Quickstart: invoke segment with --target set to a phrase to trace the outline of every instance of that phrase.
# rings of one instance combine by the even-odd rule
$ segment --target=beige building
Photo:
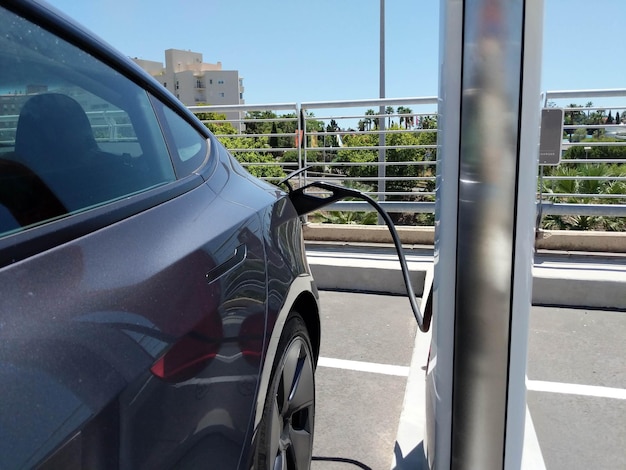
[[[245,104],[243,94],[244,90],[243,81],[237,70],[223,70],[221,61],[214,64],[203,62],[202,53],[172,49],[167,49],[165,53],[165,66],[160,62],[134,58],[133,61],[150,74],[177,97],[181,102],[188,106],[203,104],[219,105]],[[239,119],[239,113],[227,113],[227,119]],[[237,123],[232,123],[237,128],[241,128]]]

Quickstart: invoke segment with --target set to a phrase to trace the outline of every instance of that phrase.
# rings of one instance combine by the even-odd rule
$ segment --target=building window
[[[178,90],[179,88],[179,83],[177,80],[175,84],[175,89]]]
[[[211,79],[209,79],[209,84],[213,84],[213,80]]]
[[[225,97],[225,93],[223,92],[221,92],[220,95],[220,97]]]
[[[165,82],[164,81],[163,86],[167,88],[167,82]]]
[[[196,86],[196,88],[200,89],[204,88],[204,85],[202,81],[203,80],[197,79]]]
[[[243,93],[239,93],[240,100],[241,99],[243,99]]]
[[[224,84],[224,81],[222,80],[218,80],[218,84]]]

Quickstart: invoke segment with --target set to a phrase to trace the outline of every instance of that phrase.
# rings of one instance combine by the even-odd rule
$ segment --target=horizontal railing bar
[[[367,107],[371,106],[375,107],[384,106],[391,106],[411,104],[415,105],[420,104],[438,104],[438,97],[410,97],[408,98],[393,98],[366,100],[346,100],[319,102],[305,102],[301,103],[301,109],[308,109],[340,108],[353,107]]]
[[[618,217],[626,217],[626,204],[583,204],[561,203],[556,203],[542,202],[542,213],[545,215],[563,215],[578,216],[576,215],[591,216]]]
[[[372,135],[377,136],[383,133],[387,135],[388,134],[427,133],[435,133],[438,131],[435,129],[386,129],[383,131],[379,130],[361,131],[356,130],[350,131],[341,131],[307,132],[307,135],[315,135],[319,137],[325,135],[329,136],[334,135],[346,136],[357,135]]]
[[[392,201],[380,201],[378,202],[387,212],[402,212],[425,213],[434,213],[435,209],[435,202],[414,202]],[[359,211],[370,212],[373,210],[369,204],[365,202],[353,201],[341,201],[329,205],[323,210],[328,211],[345,211],[352,212]]]
[[[422,166],[435,166],[437,161],[400,161],[396,162],[390,161],[381,162],[377,161],[365,162],[327,162],[307,161],[307,165],[316,166],[342,167],[345,166],[386,166],[411,166],[415,165]],[[435,178],[433,175],[433,181]]]
[[[569,164],[587,164],[591,165],[602,164],[621,163],[626,164],[626,159],[602,159],[591,158],[587,159],[561,159],[560,164],[568,163]]]
[[[383,177],[375,176],[370,177],[364,176],[359,176],[349,177],[341,175],[337,175],[332,178],[324,178],[324,181],[331,182],[339,180],[342,181],[377,181],[381,180],[388,181],[433,181],[436,179],[433,177],[397,177],[387,176]]]
[[[234,122],[241,123],[250,123],[273,122],[297,122],[299,118],[293,117],[282,117],[278,118],[261,118],[257,119],[253,118],[231,119],[232,120],[226,119],[201,119],[201,122],[206,123],[222,123],[226,122],[230,123]]]
[[[290,166],[286,164],[282,164],[271,162],[239,162],[242,166],[246,167],[247,166],[253,166],[274,167],[278,167],[283,168],[286,166]],[[294,163],[297,165],[296,161]]]
[[[626,181],[626,177],[620,176],[577,176],[579,175],[573,176],[562,176],[544,176],[543,179],[546,180],[568,180],[591,181]]]
[[[266,148],[260,148],[238,149],[229,149],[229,152],[234,153],[244,153],[248,152],[261,153],[267,152],[268,153],[280,152],[293,151],[297,151],[298,149],[293,147],[277,148],[273,148],[270,147]],[[281,162],[276,162],[279,163]]]
[[[588,199],[626,199],[626,195],[622,194],[596,194],[574,193],[541,193],[543,197],[552,198],[565,198]]]
[[[252,134],[238,133],[236,134],[213,134],[218,138],[222,137],[241,138],[251,138],[270,137],[274,136],[275,137],[295,137],[298,135],[295,133],[282,133],[256,134]]]
[[[623,129],[626,133],[626,127],[621,124],[564,124],[562,129],[611,129],[609,128]]]
[[[383,193],[378,191],[370,190],[363,190],[363,194],[364,193],[371,196],[399,196],[406,199],[408,198],[413,200],[419,198],[421,199],[427,196],[435,196],[435,192],[431,191],[418,191],[414,192],[404,191],[388,191]],[[312,194],[328,194],[328,192],[320,191],[311,191]],[[333,183],[337,183],[334,181],[330,181],[324,180],[324,182]],[[307,178],[307,181],[312,179],[311,178]]]
[[[592,106],[588,107],[559,107],[559,108],[564,110],[564,112],[578,112],[585,113],[588,111],[598,111],[615,110],[626,109],[626,106]]]
[[[370,119],[372,122],[381,118],[396,117],[416,117],[437,116],[437,111],[433,111],[431,112],[415,112],[400,114],[357,114],[349,115],[311,116],[306,117],[307,120],[328,120],[335,119],[333,120],[362,119]]]
[[[621,97],[626,97],[626,88],[620,88],[618,89],[598,89],[576,90],[565,90],[547,91],[545,92],[548,99],[584,98]],[[605,107],[601,109],[608,109]]]
[[[333,147],[307,147],[306,150],[309,151],[323,151],[327,150],[332,149],[336,151],[341,150],[371,150],[386,149],[390,150],[395,149],[436,149],[438,145],[434,144],[423,145],[406,145],[384,146],[372,145],[374,146],[355,146]]]
[[[563,148],[570,147],[622,147],[626,146],[626,141],[622,142],[567,142],[563,142],[562,145]]]
[[[543,215],[567,215],[574,216],[581,215],[585,216],[610,217],[626,217],[626,205],[573,204],[555,203],[541,203],[541,210]],[[387,211],[391,212],[434,213],[435,209],[435,202],[428,202],[380,201],[379,204]],[[359,211],[370,212],[373,210],[368,203],[355,201],[343,201],[328,205],[325,210],[346,211]]]
[[[244,112],[249,111],[282,110],[298,110],[297,103],[276,103],[274,104],[260,104],[256,105],[246,104],[220,105],[187,106],[189,110],[194,113],[199,112],[217,112],[221,111],[226,112],[234,112],[239,111]]]

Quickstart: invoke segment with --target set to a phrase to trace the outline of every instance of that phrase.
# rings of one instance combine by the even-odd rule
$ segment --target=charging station
[[[426,427],[425,452],[431,469],[518,469],[522,466],[526,406],[525,385],[528,327],[531,298],[537,164],[541,107],[540,92],[543,0],[442,0],[440,17],[439,104],[439,138],[432,333],[432,340],[426,380]]]

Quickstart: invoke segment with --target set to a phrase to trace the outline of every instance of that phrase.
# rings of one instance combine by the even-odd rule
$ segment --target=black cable
[[[396,229],[388,213],[373,199],[360,191],[324,182],[313,182],[306,186],[292,192],[290,196],[300,215],[310,212],[337,201],[348,197],[352,197],[364,200],[374,207],[384,220],[390,232],[397,252],[401,267],[403,277],[412,310],[420,331],[425,332],[429,331],[430,321],[430,316],[426,317],[423,316],[417,304],[414,291],[411,283],[408,268],[400,239]],[[318,197],[304,193],[305,190],[312,187],[326,190],[331,192],[333,196],[325,197]]]

